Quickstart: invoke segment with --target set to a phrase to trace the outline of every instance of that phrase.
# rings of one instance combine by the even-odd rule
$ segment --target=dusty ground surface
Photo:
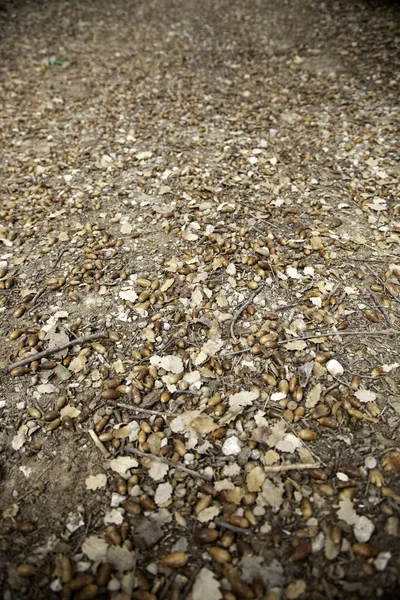
[[[394,2],[274,0],[77,1],[3,2],[0,13],[1,220],[0,225],[0,463],[1,467],[0,584],[3,599],[174,599],[318,599],[397,598],[399,593],[400,409],[398,346],[400,337],[399,176],[399,5]],[[9,366],[28,357],[26,366]]]

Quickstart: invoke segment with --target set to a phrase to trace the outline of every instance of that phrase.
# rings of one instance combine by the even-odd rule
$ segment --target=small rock
[[[330,359],[326,365],[327,372],[328,371],[332,376],[337,377],[343,375],[344,371],[344,369],[342,365],[336,360],[334,359]]]
[[[387,565],[391,558],[391,552],[387,551],[385,552],[380,552],[377,556],[373,562],[374,565],[377,571],[383,571],[386,569]]]
[[[227,456],[236,455],[240,454],[241,450],[241,448],[239,440],[236,436],[230,436],[224,443],[222,447],[222,450],[223,454]]]

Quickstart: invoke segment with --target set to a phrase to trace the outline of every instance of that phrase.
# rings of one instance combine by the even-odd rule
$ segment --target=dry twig
[[[264,467],[264,472],[269,473],[276,473],[283,472],[291,470],[309,470],[321,468],[319,463],[292,463],[290,464],[286,464],[274,466]]]
[[[148,458],[168,465],[172,468],[175,468],[182,471],[187,473],[192,476],[198,478],[208,481],[212,480],[212,476],[205,475],[179,464],[180,463],[175,463],[163,457],[158,456],[150,453],[146,453],[139,450],[135,448],[129,448],[129,447],[125,449],[125,452],[139,456],[144,458]]]
[[[236,323],[240,316],[243,312],[252,302],[256,296],[260,293],[263,288],[265,284],[263,283],[255,290],[252,293],[248,299],[236,312],[233,317],[230,329],[232,341],[233,340],[235,344],[238,341],[235,335],[235,327]]]
[[[18,367],[24,366],[32,362],[32,361],[36,361],[48,356],[59,352],[65,349],[88,342],[107,337],[104,333],[97,333],[85,337],[77,338],[67,343],[47,349],[41,352],[34,354],[8,366],[7,369],[9,372]]]
[[[178,415],[174,413],[169,412],[157,411],[157,410],[141,408],[140,405],[131,405],[123,403],[118,403],[117,406],[123,408],[147,415],[151,415],[160,416],[164,418],[171,417],[177,417]],[[140,414],[136,417],[140,419]]]
[[[315,339],[326,337],[345,336],[352,336],[350,335],[359,336],[371,336],[400,335],[400,330],[388,329],[387,330],[371,331],[347,331],[325,332],[317,333],[305,336],[289,339],[277,341],[278,345],[282,345],[288,343],[292,341],[299,341]]]

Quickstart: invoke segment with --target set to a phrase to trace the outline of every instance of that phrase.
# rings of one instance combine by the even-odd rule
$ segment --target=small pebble
[[[240,454],[241,450],[241,448],[239,440],[236,436],[231,436],[231,437],[227,439],[224,443],[222,447],[222,450],[223,454],[227,456],[236,455]]]
[[[337,377],[343,375],[344,371],[344,369],[342,365],[336,360],[334,359],[330,359],[326,365],[327,372],[328,371],[332,376]]]
[[[370,470],[375,468],[377,465],[377,461],[374,457],[370,456],[366,458],[364,462],[365,467]]]

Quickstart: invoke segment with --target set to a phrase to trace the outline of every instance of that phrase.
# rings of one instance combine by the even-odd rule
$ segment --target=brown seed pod
[[[322,417],[326,417],[331,413],[330,409],[327,405],[323,405],[321,404],[317,406],[316,406],[315,410],[312,412],[311,417],[312,419],[317,420],[321,418]]]
[[[313,441],[319,438],[318,433],[313,430],[309,429],[301,429],[298,434],[300,438],[301,439],[305,441]]]
[[[26,311],[26,305],[22,304],[15,309],[13,313],[13,317],[17,319],[23,316]]]
[[[24,535],[28,535],[30,533],[34,531],[35,527],[32,523],[23,521],[16,521],[15,524],[15,529],[20,533]]]
[[[250,524],[249,525],[249,521],[245,518],[237,515],[233,515],[229,518],[228,523],[236,527],[243,528],[248,528]]]
[[[311,517],[313,513],[313,508],[312,504],[308,498],[303,497],[302,501],[301,502],[301,512],[302,510],[303,517],[307,519]]]
[[[323,417],[319,419],[318,420],[319,424],[327,428],[334,429],[338,428],[338,424],[337,420],[332,417]]]
[[[98,567],[96,577],[96,582],[99,587],[106,587],[111,579],[111,575],[113,570],[113,565],[109,563],[103,563]]]
[[[342,538],[342,532],[340,528],[337,524],[333,524],[330,529],[329,535],[331,540],[333,544],[338,545],[340,545]]]
[[[364,558],[370,558],[376,555],[376,551],[373,547],[366,543],[355,543],[352,547],[353,551],[355,555],[360,556]]]
[[[149,496],[145,494],[142,494],[139,499],[141,505],[145,511],[153,511],[155,508],[155,503],[153,499]]]
[[[13,330],[9,335],[9,339],[11,340],[15,340],[19,338],[24,332],[24,330],[22,329],[16,329],[18,330]]]
[[[61,418],[61,424],[63,428],[64,429],[68,431],[73,431],[74,429],[74,424],[73,419],[69,416],[67,415]]]
[[[11,370],[10,375],[13,377],[17,377],[25,375],[29,373],[30,373],[30,369],[27,367],[23,366],[21,367],[17,367]]]
[[[131,498],[127,498],[122,504],[123,507],[128,514],[133,515],[139,515],[141,512],[141,508],[140,503]]]
[[[250,600],[256,598],[252,589],[248,584],[244,583],[237,577],[232,577],[234,578],[230,578],[230,582],[232,590],[236,598],[240,598],[244,600]]]
[[[91,584],[87,586],[86,586],[80,590],[79,591],[75,596],[75,600],[90,600],[95,599],[97,595],[99,590],[98,586],[95,584]]]
[[[305,559],[310,555],[311,551],[311,545],[307,543],[301,543],[296,546],[293,549],[290,556],[290,561],[294,562],[306,560]]]
[[[203,528],[196,530],[193,535],[194,540],[199,543],[204,544],[206,544],[214,542],[218,537],[218,533],[216,529],[206,528]]]
[[[122,538],[120,532],[116,526],[115,525],[111,525],[107,527],[106,532],[106,538],[107,540],[111,545],[120,546],[122,542]]]
[[[58,411],[54,410],[52,410],[44,415],[43,419],[48,422],[54,421],[54,420],[59,418],[60,417],[60,413]]]
[[[27,578],[31,577],[35,575],[37,571],[37,567],[32,564],[27,563],[23,563],[23,564],[18,565],[16,569],[17,574],[21,577]]]
[[[233,559],[232,558],[229,552],[225,549],[218,546],[213,546],[209,548],[207,548],[207,551],[212,558],[214,560],[220,564],[223,564],[231,561]]]
[[[177,569],[182,567],[186,565],[189,559],[188,555],[184,552],[173,552],[163,557],[162,562],[163,566],[168,568]]]
[[[365,313],[365,316],[370,322],[377,323],[380,321],[380,316],[374,311],[370,309],[366,309],[364,315]]]
[[[392,451],[385,455],[381,462],[382,466],[385,471],[396,471],[400,470],[400,452],[396,451]]]
[[[251,544],[242,539],[239,538],[236,543],[239,555],[241,556],[248,557],[253,556],[254,553]]]

